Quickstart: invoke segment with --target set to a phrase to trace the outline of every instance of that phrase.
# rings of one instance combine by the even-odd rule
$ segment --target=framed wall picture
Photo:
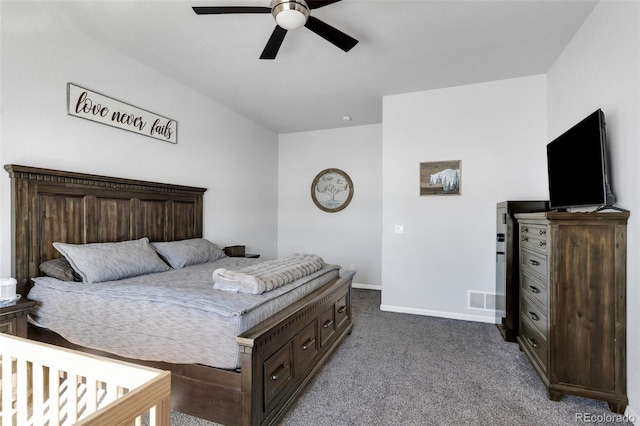
[[[312,183],[311,188],[311,196],[316,206],[320,209],[326,212],[337,212],[343,210],[352,200],[354,189],[352,180],[347,173],[339,169],[334,168],[330,168],[324,170],[317,174]]]
[[[446,161],[426,162],[420,163],[420,195],[460,195],[461,185],[461,160],[455,160],[453,161]]]

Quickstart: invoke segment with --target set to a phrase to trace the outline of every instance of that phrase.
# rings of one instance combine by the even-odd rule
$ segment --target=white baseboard
[[[389,312],[404,313],[452,319],[469,321],[496,324],[497,322],[495,316],[487,317],[489,316],[462,314],[439,311],[428,310],[402,307],[387,305],[380,305],[380,310]],[[357,289],[361,289],[381,291],[383,286],[379,285],[373,285],[357,283],[352,283],[352,288]]]
[[[473,315],[456,313],[421,309],[385,305],[381,305],[380,308],[383,311],[412,314],[426,316],[438,317],[443,318],[478,322],[494,324],[496,323],[496,318],[492,316],[491,317],[478,315]]]
[[[376,290],[380,291],[382,290],[382,286],[380,285],[372,285],[366,284],[352,283],[352,288],[361,289]]]
[[[631,423],[632,423],[636,426],[640,426],[640,416],[629,406],[627,406],[627,407],[624,414]]]

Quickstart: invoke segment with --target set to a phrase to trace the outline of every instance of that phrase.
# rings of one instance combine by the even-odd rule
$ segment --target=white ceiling
[[[269,0],[247,0],[101,1],[86,0],[58,2],[48,1],[39,5],[89,35],[279,133],[286,133],[378,123],[382,122],[382,96],[546,73],[597,3],[581,0],[506,1],[410,0],[346,0],[311,11],[312,15],[359,40],[359,44],[346,53],[305,28],[288,32],[275,60],[259,60],[260,55],[276,23],[270,14],[196,15],[190,6],[269,5]],[[342,119],[345,114],[353,117],[347,124]]]

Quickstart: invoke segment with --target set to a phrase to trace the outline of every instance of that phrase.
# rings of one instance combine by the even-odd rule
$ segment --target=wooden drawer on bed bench
[[[319,354],[320,350],[318,335],[318,320],[316,319],[303,329],[292,339],[270,357],[263,363],[264,405],[267,412],[285,396],[289,390],[288,389],[294,381],[305,374],[308,369],[314,365],[314,361]]]
[[[348,295],[344,294],[329,308],[322,313],[320,320],[321,329],[320,332],[320,346],[323,347],[329,342],[336,331],[341,329],[342,326],[346,323],[349,316],[349,307],[347,300]]]
[[[284,390],[291,382],[293,378],[293,372],[292,363],[293,359],[292,352],[292,344],[290,343],[284,346],[264,362],[264,366],[263,370],[264,374],[264,402],[267,412],[272,405],[277,403],[280,398],[286,394]]]
[[[323,312],[320,318],[320,346],[322,347],[326,345],[334,334],[336,329],[335,324],[335,306],[332,305],[331,307]]]
[[[294,340],[294,351],[296,370],[296,376],[306,371],[309,366],[314,364],[312,362],[319,353],[320,349],[318,335],[318,321],[316,319],[304,328],[301,332],[297,334]]]
[[[349,305],[347,302],[347,294],[345,294],[335,303],[336,315],[336,328],[337,330],[341,329],[349,317]]]

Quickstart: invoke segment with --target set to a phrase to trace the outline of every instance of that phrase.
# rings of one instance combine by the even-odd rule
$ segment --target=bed
[[[225,425],[276,424],[293,402],[351,331],[351,283],[354,271],[340,273],[335,267],[307,278],[312,287],[302,286],[294,301],[267,314],[263,313],[246,322],[250,327],[233,337],[235,358],[218,365],[206,359],[186,358],[150,359],[143,354],[114,352],[97,344],[76,344],[47,328],[30,326],[28,338],[171,371],[171,397],[173,409]],[[18,282],[18,293],[27,295],[37,280],[42,280],[39,266],[44,262],[61,256],[52,243],[82,244],[133,241],[146,238],[153,243],[176,242],[201,239],[204,188],[182,186],[13,165],[5,165],[11,179],[12,199],[12,217],[13,273]],[[196,323],[209,321],[204,317],[184,319],[172,314],[163,320],[176,333],[196,333]],[[223,267],[232,269],[240,267],[236,262],[251,262],[256,260],[223,258],[201,268]],[[86,306],[89,295],[73,296],[62,309],[82,311]],[[192,282],[173,271],[168,271],[175,274],[173,282]],[[107,309],[113,313],[126,310],[123,303]],[[191,302],[198,303],[202,300],[192,292]]]

